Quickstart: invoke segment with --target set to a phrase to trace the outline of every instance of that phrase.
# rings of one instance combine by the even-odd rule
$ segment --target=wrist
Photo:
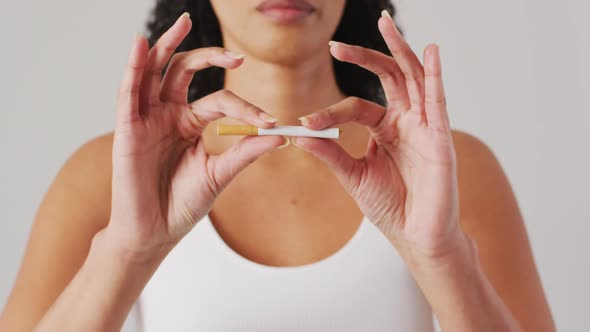
[[[91,248],[101,252],[101,256],[105,256],[115,261],[128,266],[158,266],[172,249],[175,244],[159,243],[155,241],[137,241],[117,228],[116,223],[109,222],[108,226],[97,233],[92,240]]]
[[[124,254],[112,239],[105,228],[96,234],[92,240],[89,252],[83,264],[69,283],[37,326],[36,330],[108,331],[119,331],[133,305],[161,262],[155,259],[145,260],[138,260],[136,256]]]
[[[418,272],[430,273],[433,272],[444,272],[445,270],[462,271],[472,271],[474,267],[479,265],[476,242],[472,239],[459,228],[453,237],[454,240],[449,242],[444,248],[424,254],[424,252],[420,253],[414,252],[414,257],[413,268]]]
[[[476,243],[464,233],[460,234],[459,239],[452,248],[440,255],[426,257],[422,256],[409,266],[414,279],[432,308],[443,331],[467,331],[480,331],[486,329],[493,331],[522,331],[517,322],[488,279],[480,263]]]
[[[415,241],[409,240],[405,237],[401,238],[389,239],[396,248],[411,271],[418,273],[425,273],[440,272],[446,269],[453,269],[471,267],[477,263],[477,250],[476,243],[463,232],[462,228],[458,225],[455,229],[446,236],[444,241],[438,241],[437,245],[429,244],[424,244],[425,241]]]

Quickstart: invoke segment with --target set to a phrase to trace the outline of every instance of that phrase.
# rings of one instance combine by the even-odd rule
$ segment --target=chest
[[[318,262],[298,267],[271,267],[248,260],[234,252],[226,246],[208,220],[203,220],[171,253],[162,264],[140,296],[140,305],[144,331],[258,331],[262,330],[299,331],[432,331],[432,314],[428,305],[394,249],[372,224],[365,220],[346,246],[334,254]]]
[[[350,240],[358,228],[364,216],[355,202],[330,172],[322,169],[321,165],[309,166],[318,170],[311,176],[309,170],[300,170],[295,166],[284,166],[284,161],[278,169],[270,170],[253,167],[245,170],[220,194],[210,212],[210,220],[225,243],[236,252],[250,260],[266,265],[277,266],[298,266],[318,261],[336,252]]]

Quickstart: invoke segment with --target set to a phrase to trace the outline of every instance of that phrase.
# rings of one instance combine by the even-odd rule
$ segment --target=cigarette
[[[260,128],[250,125],[237,125],[217,124],[217,136],[232,135],[255,135],[259,136],[276,135],[286,136],[303,137],[330,138],[338,139],[342,131],[340,128],[331,128],[320,130],[311,130],[301,126],[278,126],[268,129]]]

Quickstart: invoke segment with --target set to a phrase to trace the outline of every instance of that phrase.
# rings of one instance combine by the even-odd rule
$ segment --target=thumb
[[[210,157],[211,167],[213,171],[211,175],[213,177],[212,181],[216,187],[216,194],[219,194],[230,182],[236,175],[262,155],[286,143],[286,138],[279,136],[246,136],[228,150],[219,155]]]
[[[346,191],[352,195],[357,191],[363,168],[363,159],[358,159],[354,158],[337,143],[332,140],[323,138],[301,137],[294,137],[291,141],[294,145],[299,147],[306,151],[311,153],[327,165],[332,171],[341,183]]]

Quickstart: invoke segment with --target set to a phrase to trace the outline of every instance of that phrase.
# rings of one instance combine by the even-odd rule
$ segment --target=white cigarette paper
[[[342,130],[338,128],[329,128],[321,130],[311,130],[302,126],[275,126],[274,128],[266,129],[248,125],[230,125],[218,124],[217,129],[217,136],[230,135],[256,135],[260,136],[277,135],[283,136],[304,137],[329,138],[338,139]]]

